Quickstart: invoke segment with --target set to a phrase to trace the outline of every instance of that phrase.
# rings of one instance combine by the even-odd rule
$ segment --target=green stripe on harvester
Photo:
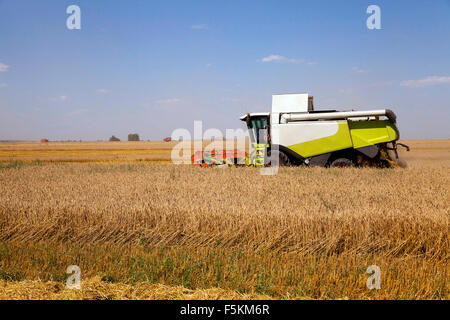
[[[305,158],[326,153],[339,150],[346,149],[352,147],[352,141],[350,135],[348,124],[347,122],[339,122],[338,132],[331,136],[313,140],[301,143],[288,146],[288,148]]]
[[[397,140],[398,138],[395,125],[386,120],[377,120],[375,121],[356,121],[340,122],[339,125],[338,131],[335,135],[288,146],[288,148],[305,158],[348,148],[359,148],[380,143],[384,143]]]

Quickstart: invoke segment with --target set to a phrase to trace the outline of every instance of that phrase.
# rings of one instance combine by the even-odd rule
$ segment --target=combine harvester
[[[313,98],[306,94],[290,94],[272,95],[272,112],[256,113],[249,113],[239,118],[247,123],[252,150],[249,157],[245,154],[246,159],[245,164],[259,167],[270,165],[271,159],[278,159],[279,166],[295,166],[302,165],[328,167],[372,166],[383,167],[394,167],[398,165],[398,159],[397,146],[404,146],[409,152],[409,147],[396,141],[401,137],[396,126],[396,115],[389,109],[358,111],[314,110]],[[203,152],[198,152],[191,158],[194,164],[206,166],[227,163],[242,163],[242,151],[233,150],[206,156]]]

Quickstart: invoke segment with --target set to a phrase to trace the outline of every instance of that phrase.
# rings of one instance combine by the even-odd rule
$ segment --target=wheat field
[[[176,146],[180,144],[192,154],[194,149],[194,142],[175,142],[140,141],[136,142],[57,142],[41,143],[31,142],[9,143],[0,143],[0,163],[6,163],[14,161],[29,162],[37,161],[42,162],[54,162],[58,163],[65,162],[146,162],[172,164],[171,155],[172,149]],[[248,149],[248,142],[243,141],[215,141],[216,146],[222,143],[223,149],[233,149],[233,146],[237,147],[239,142],[244,148]],[[205,141],[201,144],[205,147],[209,145],[212,141]]]
[[[29,162],[38,158],[17,154],[14,161],[4,162],[0,167],[0,298],[7,299],[309,299],[448,299],[449,272],[450,168],[450,141],[408,141],[413,151],[400,154],[410,165],[405,169],[345,168],[333,169],[311,168],[281,168],[275,176],[261,176],[256,168],[199,168],[183,165],[169,165],[154,161],[130,161],[137,146],[125,143],[120,147],[123,157],[118,161],[103,163],[76,161],[49,161]],[[81,290],[64,289],[68,265],[79,265],[83,279]],[[381,269],[381,289],[368,290],[366,267],[376,264]],[[1,153],[11,148],[5,159],[11,159],[12,150],[24,150],[23,146],[0,146]],[[101,154],[102,149],[112,150],[109,144],[91,150]],[[40,144],[37,148],[41,153],[46,152]],[[79,160],[79,154],[68,156]]]

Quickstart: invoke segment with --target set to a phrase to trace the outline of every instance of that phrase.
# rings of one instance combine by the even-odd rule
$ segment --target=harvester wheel
[[[283,152],[281,150],[279,153],[279,165],[282,166],[291,166],[292,164],[289,157]]]
[[[279,161],[278,162],[280,167],[292,166],[292,163],[288,155],[283,152],[284,151],[278,150],[280,151],[271,151],[273,152],[275,157],[278,155],[279,157]],[[269,156],[270,158],[270,153]]]
[[[351,160],[347,158],[337,158],[339,159],[335,159],[330,165],[330,167],[355,167],[355,163]]]

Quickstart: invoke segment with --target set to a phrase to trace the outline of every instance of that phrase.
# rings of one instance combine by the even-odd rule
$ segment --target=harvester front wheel
[[[280,151],[279,154],[279,165],[282,166],[291,166],[292,164],[289,157],[282,151]]]
[[[278,150],[280,151],[270,151],[272,152],[268,154],[269,158],[271,158],[271,153],[273,153],[274,158],[278,157],[278,164],[280,167],[284,166],[292,166],[292,164],[291,160],[288,155],[283,152],[284,151]]]

